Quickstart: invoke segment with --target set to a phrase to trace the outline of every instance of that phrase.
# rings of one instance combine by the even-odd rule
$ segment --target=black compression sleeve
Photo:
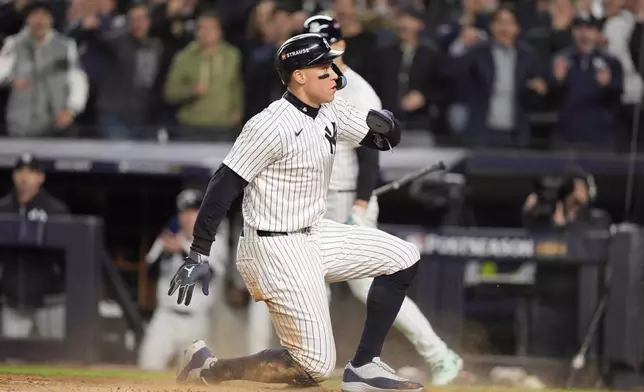
[[[363,200],[367,201],[369,200],[377,182],[379,170],[379,151],[362,146],[356,149],[358,165],[359,169],[358,174],[356,197],[359,200]]]
[[[212,177],[208,185],[206,193],[198,214],[194,228],[191,249],[201,254],[206,256],[210,254],[210,249],[219,225],[224,218],[231,204],[243,190],[247,186],[248,182],[241,177],[226,165],[222,164]]]
[[[363,146],[373,149],[384,151],[386,151],[390,149],[389,145],[390,144],[392,148],[397,146],[400,142],[401,138],[401,132],[400,128],[396,127],[385,135],[383,135],[370,131],[367,134],[360,143]],[[389,141],[389,144],[384,140],[381,140],[385,138]]]

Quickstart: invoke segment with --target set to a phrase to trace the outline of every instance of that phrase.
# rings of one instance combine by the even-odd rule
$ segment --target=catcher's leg
[[[334,368],[336,355],[319,246],[316,242],[317,235],[300,234],[278,237],[257,237],[245,229],[244,238],[239,245],[237,266],[252,297],[256,300],[265,301],[268,306],[274,326],[283,349],[265,350],[255,355],[231,359],[215,359],[205,347],[193,348],[191,357],[183,362],[188,363],[178,377],[178,381],[200,378],[209,383],[239,379],[251,381],[310,386],[328,378]],[[191,361],[196,365],[190,366]]]

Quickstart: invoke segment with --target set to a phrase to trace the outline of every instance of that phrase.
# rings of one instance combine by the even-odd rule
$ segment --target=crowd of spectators
[[[408,129],[430,131],[433,135],[466,144],[519,147],[530,146],[537,135],[551,147],[621,148],[629,145],[636,115],[642,95],[639,61],[644,15],[643,0],[511,0],[461,0],[460,5],[446,0],[425,1],[419,0],[146,0],[0,0],[0,81],[3,87],[0,104],[4,111],[1,132],[12,137],[96,137],[112,139],[164,138],[190,140],[233,140],[242,124],[284,93],[273,63],[274,53],[283,42],[300,31],[306,17],[324,12],[338,19],[347,43],[345,62],[369,82],[381,98],[384,107],[392,110]]]

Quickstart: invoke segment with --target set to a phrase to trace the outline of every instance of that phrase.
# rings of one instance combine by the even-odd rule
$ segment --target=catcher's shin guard
[[[268,383],[285,383],[293,386],[306,387],[319,385],[297,362],[296,363],[286,349],[281,348],[279,349],[267,349],[253,355],[243,357],[228,359],[221,359],[214,363],[207,369],[202,370],[201,377],[208,383],[214,383],[232,380],[241,380]]]

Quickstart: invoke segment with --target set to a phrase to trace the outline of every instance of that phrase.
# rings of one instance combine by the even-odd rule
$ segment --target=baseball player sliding
[[[338,142],[336,155],[327,196],[327,210],[325,218],[338,222],[376,228],[379,209],[377,198],[371,195],[376,185],[379,167],[379,152],[362,146],[357,148],[346,142]],[[454,379],[462,367],[462,359],[456,354],[437,336],[429,322],[414,302],[406,296],[394,324],[415,347],[417,351],[429,365],[432,371],[432,385],[446,385]],[[360,110],[381,109],[381,101],[373,89],[363,78],[344,63],[341,56],[334,61],[347,79],[347,87],[337,92],[335,97],[343,99]],[[329,42],[332,50],[344,50],[346,44],[342,37],[341,27],[335,19],[324,15],[310,17],[304,24],[304,32],[320,34]],[[355,297],[366,304],[373,278],[348,280],[347,283]]]
[[[281,347],[262,351],[253,355],[228,359],[216,358],[202,341],[196,341],[186,349],[177,378],[179,382],[199,381],[209,383],[234,380],[313,386],[328,378],[335,367],[336,352],[327,299],[326,283],[374,277],[367,299],[367,312],[363,333],[354,357],[345,367],[341,387],[343,391],[356,392],[381,390],[420,391],[424,386],[398,376],[380,358],[382,347],[418,268],[419,251],[413,244],[371,227],[347,225],[324,219],[327,193],[338,141],[379,150],[388,150],[399,144],[401,135],[400,125],[390,112],[383,110],[360,111],[340,98],[334,100],[335,92],[346,85],[345,77],[333,61],[343,53],[331,49],[328,42],[319,34],[301,34],[286,41],[277,51],[275,61],[278,74],[289,91],[247,122],[222,164],[211,179],[196,221],[190,254],[172,279],[168,295],[178,293],[177,303],[190,304],[196,282],[200,282],[205,295],[212,275],[207,259],[218,226],[233,200],[242,192],[244,224],[237,251],[237,267],[253,299],[267,303]]]

